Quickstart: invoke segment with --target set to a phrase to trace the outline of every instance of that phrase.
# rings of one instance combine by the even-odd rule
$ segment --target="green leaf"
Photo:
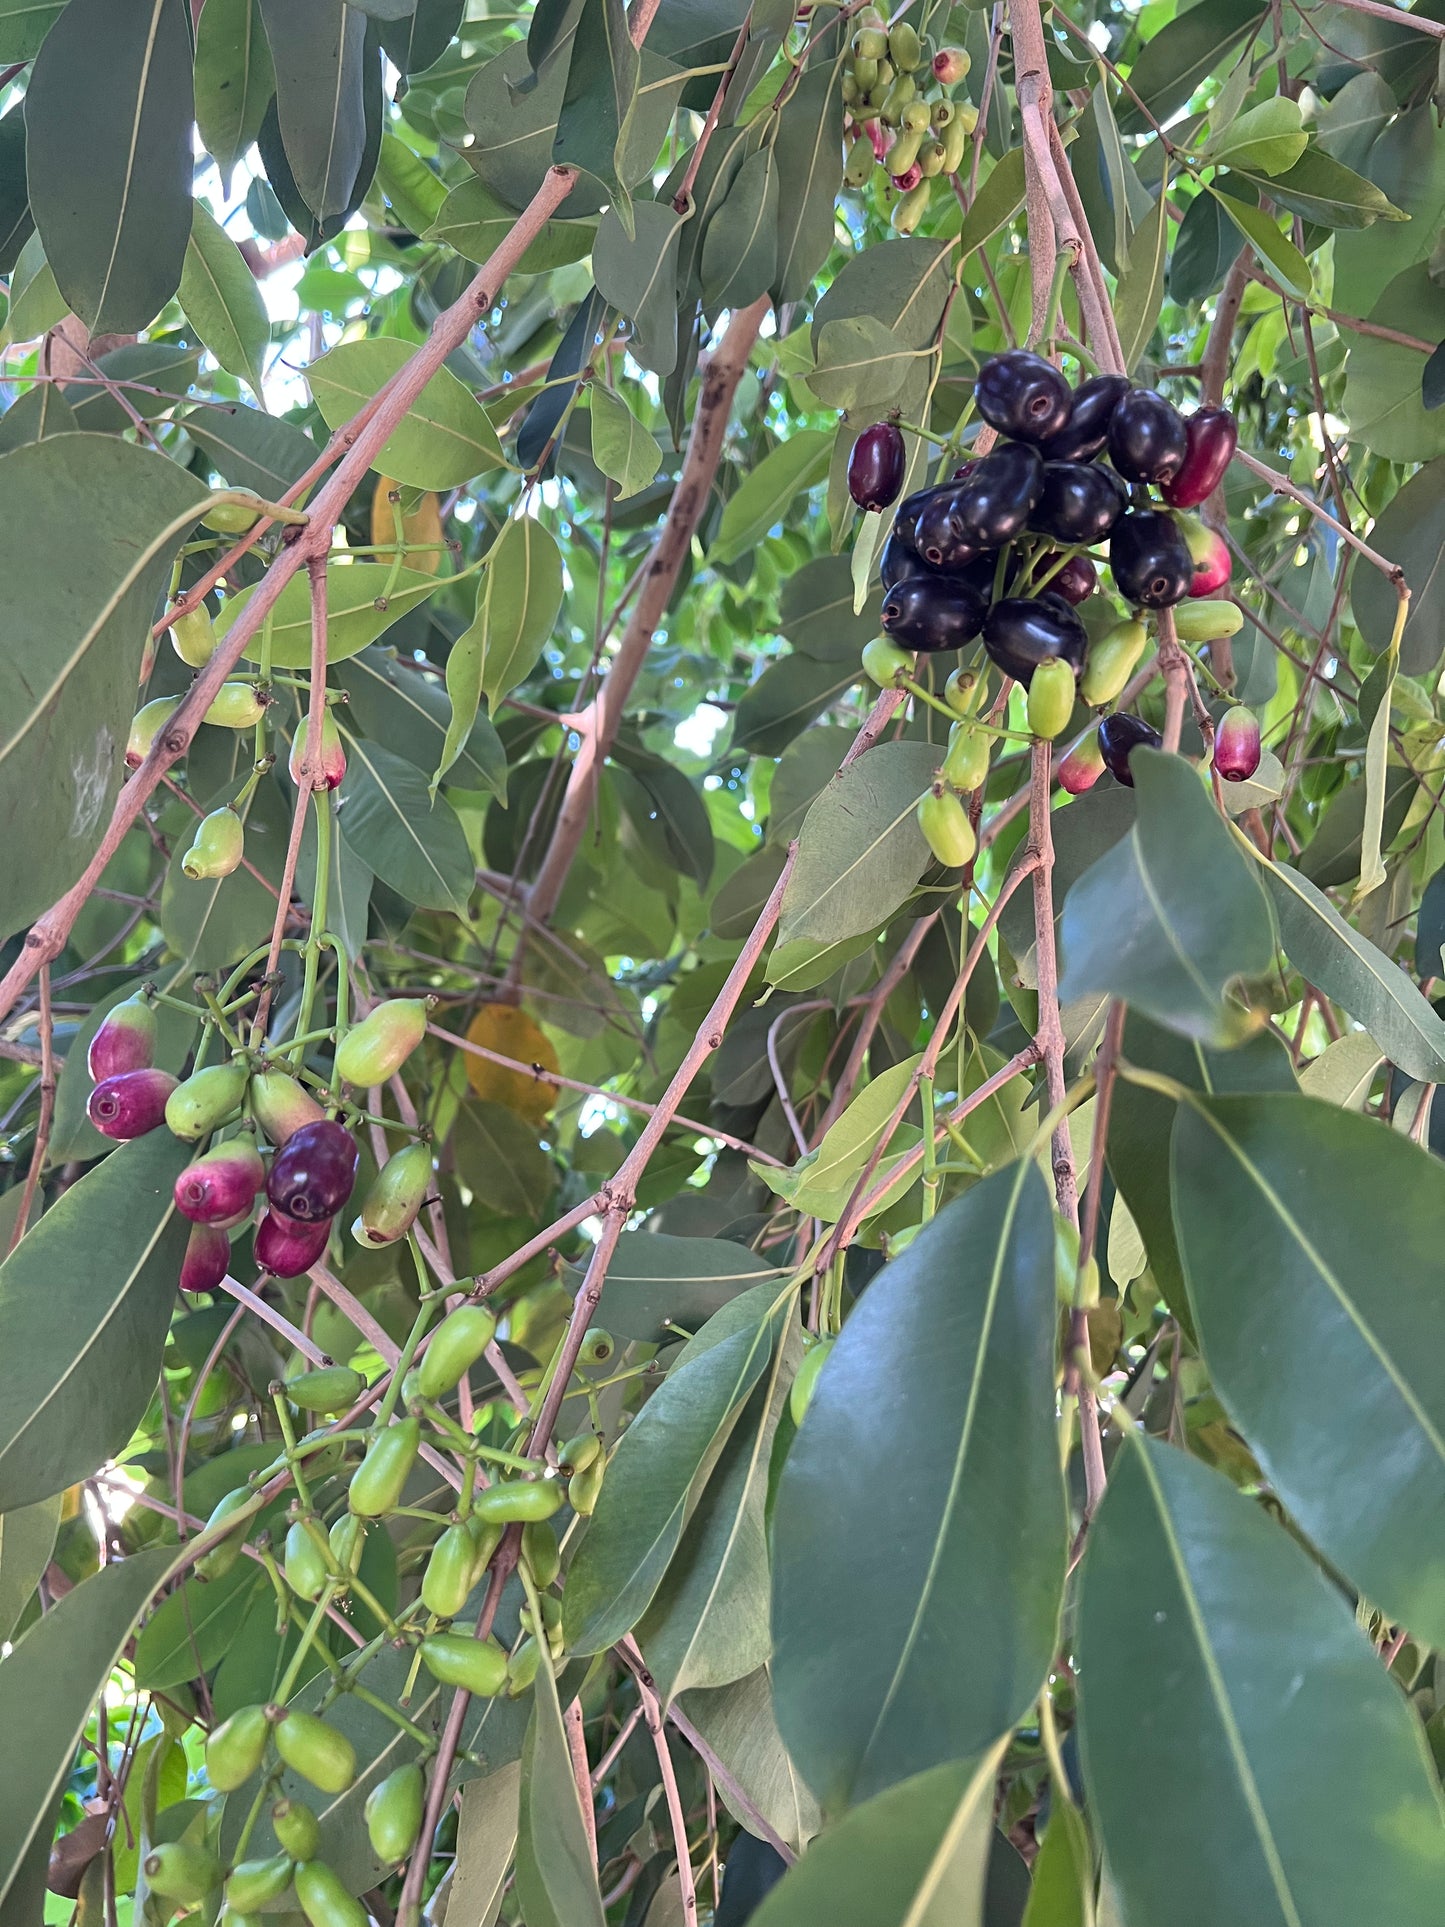
[[[380,39],[387,55],[403,75],[419,74],[436,64],[457,33],[465,11],[465,0],[416,0],[416,5],[406,17],[380,25]]]
[[[1113,231],[1108,263],[1120,273],[1127,263],[1134,230],[1147,218],[1154,199],[1141,184],[1136,166],[1125,152],[1109,98],[1107,80],[1100,78],[1091,95],[1092,120],[1097,133],[1099,175],[1106,192]],[[1089,122],[1080,120],[1081,135],[1087,134]]]
[[[339,820],[345,840],[379,878],[406,901],[420,908],[464,913],[474,885],[475,867],[466,835],[453,809],[443,797],[431,795],[427,776],[417,767],[369,738],[351,737],[347,744],[348,767],[339,793],[341,808]]]
[[[1376,221],[1400,222],[1411,218],[1374,184],[1329,155],[1321,146],[1310,146],[1289,169],[1270,178],[1249,177],[1279,205],[1316,224],[1337,229],[1354,229],[1370,226]],[[1246,164],[1236,161],[1230,164],[1248,174]]]
[[[1384,1122],[1297,1097],[1251,1096],[1181,1104],[1174,1130],[1172,1190],[1179,1245],[1212,1384],[1294,1518],[1330,1561],[1388,1614],[1430,1645],[1445,1644],[1445,1369],[1438,1293],[1433,1284],[1445,1223],[1445,1168]],[[1380,1226],[1389,1225],[1390,1263],[1380,1264]],[[1314,1421],[1321,1411],[1331,1415],[1323,1432]]]
[[[1309,143],[1298,102],[1285,95],[1277,95],[1242,113],[1214,133],[1201,151],[1204,160],[1271,177],[1285,174],[1302,155]]]
[[[1316,887],[1288,865],[1262,865],[1261,873],[1278,921],[1282,947],[1297,971],[1328,998],[1338,1002],[1367,1029],[1385,1054],[1409,1076],[1431,1082],[1445,1080],[1445,1023],[1408,976],[1370,941],[1355,931]]]
[[[806,383],[826,406],[847,410],[883,408],[894,399],[911,370],[920,364],[920,354],[902,343],[892,329],[874,317],[866,315],[832,320],[824,324],[818,342],[817,363]]]
[[[444,587],[447,579],[404,568],[394,574],[390,563],[354,562],[327,569],[327,660],[332,664],[343,662],[373,642],[407,612]],[[311,623],[309,581],[303,571],[292,578],[281,591],[258,634],[246,645],[245,657],[259,661],[268,629],[272,640],[271,662],[276,669],[304,669],[310,663]],[[217,634],[226,635],[245,607],[254,589],[248,587],[228,596],[216,621]]]
[[[605,300],[633,321],[632,353],[641,364],[663,378],[674,370],[678,354],[677,265],[682,217],[667,203],[643,201],[630,209],[633,223],[630,233],[616,206],[609,208],[598,225],[592,264],[596,284]]]
[[[265,499],[275,501],[296,482],[317,457],[318,448],[304,432],[291,423],[238,403],[195,407],[182,417],[185,430],[218,474],[233,486],[252,489]]]
[[[189,842],[188,836],[177,837],[167,868],[160,909],[161,928],[171,951],[190,971],[225,971],[248,951],[265,942],[274,922],[290,827],[290,813],[275,782],[259,785],[242,809],[246,862],[271,884],[270,890],[245,866],[221,878],[190,879],[181,868]],[[202,806],[208,810],[230,802],[238,785],[229,781]]]
[[[157,453],[107,437],[58,434],[0,456],[0,570],[7,588],[0,610],[0,927],[6,934],[29,923],[76,881],[101,840],[123,773],[122,754],[136,702],[136,683],[150,620],[183,536],[188,509],[200,514],[206,495],[199,481]],[[55,530],[66,530],[65,568],[55,567]]]
[[[624,1433],[613,1455],[595,1513],[570,1566],[563,1610],[568,1649],[584,1655],[606,1650],[635,1625],[654,1597],[749,1396],[766,1371],[792,1308],[793,1290],[786,1283],[765,1282],[729,1301],[683,1348],[663,1381]]]
[[[10,275],[18,260],[21,250],[34,231],[34,221],[30,209],[26,173],[24,103],[0,118],[0,271]]]
[[[1312,882],[1325,890],[1354,880],[1362,872],[1366,799],[1364,784],[1352,784],[1338,791],[1328,804],[1313,837],[1299,859],[1299,869]],[[1388,772],[1389,789],[1382,833],[1386,842],[1392,841],[1403,821],[1415,791],[1415,779],[1409,770],[1396,766]]]
[[[1205,1043],[1226,1044],[1238,1035],[1239,1015],[1225,1006],[1224,991],[1237,979],[1267,971],[1275,949],[1267,906],[1251,872],[1188,762],[1143,749],[1130,761],[1138,799],[1135,825],[1129,836],[1098,860],[1068,891],[1060,926],[1063,966],[1060,994],[1065,1003],[1100,994],[1124,998],[1158,1022]]]
[[[1422,406],[1421,382],[1425,361],[1418,350],[1373,336],[1346,334],[1348,350],[1344,404],[1350,416],[1352,431],[1373,452],[1395,462],[1431,461],[1445,453],[1445,417]],[[1423,262],[1393,279],[1370,311],[1373,320],[1432,341],[1440,334],[1439,290]]]
[[[60,1521],[62,1494],[56,1494],[32,1505],[19,1507],[0,1515],[0,1639],[10,1641],[23,1612],[31,1600],[51,1558]]]
[[[1316,145],[1318,150],[1355,171],[1367,164],[1371,147],[1398,111],[1393,92],[1375,71],[1366,69],[1355,74],[1338,93],[1320,107],[1316,120]]]
[[[556,1166],[538,1142],[535,1133],[523,1127],[516,1113],[495,1102],[475,1101],[462,1104],[453,1140],[458,1173],[475,1195],[485,1199],[490,1210],[501,1216],[540,1219],[559,1181]]]
[[[412,148],[394,134],[383,133],[376,183],[401,223],[420,234],[425,233],[436,219],[447,198],[447,190],[439,175],[430,168]]]
[[[172,399],[184,396],[197,375],[201,350],[168,343],[137,342],[114,349],[98,358],[94,366],[114,387],[114,391],[93,381],[68,384],[65,393],[81,432],[119,434],[131,429],[136,415],[149,422],[171,411]]]
[[[755,1175],[802,1213],[833,1224],[841,1219],[858,1180],[896,1106],[908,1088],[922,1056],[916,1054],[880,1072],[849,1104],[813,1151],[807,1152],[792,1171],[781,1171],[756,1161],[752,1165]],[[896,1133],[894,1153],[882,1156],[875,1172],[877,1180],[887,1176],[891,1165],[917,1142],[917,1133],[904,1126]],[[891,1188],[878,1208],[883,1209],[904,1195],[921,1174],[916,1166],[904,1176],[901,1188]]]
[[[580,1803],[556,1685],[548,1659],[537,1670],[533,1711],[521,1760],[520,1815],[516,1849],[516,1887],[530,1927],[606,1927],[594,1859]]]
[[[1240,248],[1240,238],[1217,196],[1199,191],[1189,203],[1177,233],[1168,268],[1169,296],[1182,305],[1199,301],[1218,288]]]
[[[1379,223],[1365,230],[1340,234],[1334,243],[1335,273],[1332,305],[1345,313],[1368,316],[1391,281],[1409,267],[1428,258],[1445,213],[1445,144],[1432,106],[1423,103],[1395,116],[1371,146],[1360,168],[1410,218],[1407,223]]]
[[[32,211],[61,295],[94,334],[134,334],[152,321],[179,285],[191,228],[191,128],[193,117],[191,44],[185,0],[70,0],[36,56],[26,93],[27,160]]]
[[[1286,290],[1301,297],[1308,297],[1312,289],[1312,276],[1308,263],[1293,242],[1278,227],[1275,217],[1235,196],[1210,187],[1209,191],[1217,195],[1221,206],[1266,267],[1270,269]]]
[[[1254,0],[1217,0],[1203,12],[1192,7],[1153,32],[1129,70],[1131,94],[1139,97],[1155,122],[1166,122],[1186,104],[1205,77],[1215,71],[1234,46],[1255,28],[1267,11]],[[1120,103],[1119,125],[1126,134],[1143,134],[1150,123],[1131,97]]]
[[[1390,500],[1371,531],[1371,545],[1404,570],[1412,598],[1402,639],[1400,669],[1406,676],[1430,675],[1445,654],[1445,578],[1440,574],[1445,561],[1445,460],[1436,459],[1413,475]],[[1398,600],[1391,584],[1374,568],[1358,570],[1352,577],[1352,610],[1367,644],[1378,654],[1386,650],[1392,634]]]
[[[552,153],[556,165],[574,165],[592,174],[610,191],[612,210],[628,233],[632,226],[624,150],[626,131],[634,111],[640,75],[640,55],[630,36],[624,0],[583,0],[571,51]]]
[[[1049,1818],[1043,1842],[1033,1864],[1032,1886],[1021,1927],[1095,1927],[1093,1856],[1084,1822],[1077,1808],[1067,1802],[1051,1787]]]
[[[414,488],[445,490],[458,486],[504,462],[495,431],[481,404],[451,370],[443,367],[432,377],[375,459],[376,470]],[[389,338],[374,337],[342,344],[310,364],[307,374],[314,400],[329,428],[340,428],[413,358],[413,344]]]
[[[745,690],[734,716],[732,748],[772,756],[778,756],[801,731],[858,681],[861,673],[854,657],[841,664],[802,653],[771,661],[760,677]]]
[[[372,647],[347,661],[337,678],[350,697],[350,712],[362,730],[423,770],[432,767],[440,756],[449,721],[449,703],[439,683],[388,649]],[[487,792],[505,802],[507,782],[507,758],[490,719],[479,713],[447,775],[449,786],[472,792]]]
[[[842,184],[842,136],[843,102],[831,64],[809,69],[779,112],[774,151],[779,188],[776,266],[771,288],[775,307],[805,299],[833,241],[836,201]]]
[[[819,1829],[822,1815],[785,1749],[774,1720],[770,1674],[764,1667],[727,1687],[688,1692],[679,1703],[687,1719],[696,1727],[742,1788],[752,1805],[786,1842],[799,1852]],[[754,1817],[731,1799],[726,1782],[718,1782],[719,1797],[744,1827],[756,1828]]]
[[[144,1552],[110,1564],[61,1598],[29,1630],[0,1669],[0,1729],[25,1743],[7,1746],[0,1761],[0,1900],[14,1891],[22,1866],[39,1830],[53,1823],[53,1803],[70,1773],[74,1752],[87,1720],[146,1603],[178,1556],[173,1546]]]
[[[7,319],[9,336],[13,339],[31,339],[45,333],[69,312],[45,256],[40,235],[32,232],[21,249],[10,279],[10,305]]]
[[[752,1927],[812,1927],[823,1921],[846,1921],[849,1927],[986,1927],[984,1891],[995,1832],[993,1817],[997,1776],[1004,1748],[1000,1743],[978,1761],[949,1762],[887,1789],[831,1827],[751,1915]]]
[[[29,61],[39,50],[48,32],[64,9],[65,0],[0,0],[0,59],[7,63]]]
[[[212,1582],[193,1575],[165,1599],[147,1623],[135,1645],[136,1684],[152,1691],[168,1691],[195,1679],[219,1664],[248,1618],[267,1616],[274,1599],[266,1573],[244,1557],[229,1573]]]
[[[176,1213],[170,1189],[192,1150],[162,1131],[122,1145],[63,1194],[0,1267],[0,1346],[10,1365],[0,1385],[0,1512],[34,1504],[93,1473],[126,1444],[153,1392],[189,1227]]]
[[[321,219],[347,210],[360,171],[366,142],[364,79],[365,14],[341,0],[258,0],[275,66],[277,112],[281,138],[297,192],[314,215]]]
[[[560,550],[546,526],[525,515],[507,523],[492,552],[478,596],[474,620],[454,645],[447,659],[447,690],[453,712],[435,778],[439,780],[448,771],[474,726],[483,692],[493,705],[529,676],[560,613],[564,591]]]
[[[1054,1423],[1055,1324],[1052,1206],[1035,1164],[1025,1160],[987,1179],[939,1213],[858,1299],[823,1370],[783,1471],[774,1510],[774,1684],[778,1723],[795,1761],[828,1810],[857,1802],[929,1767],[975,1753],[1012,1727],[1037,1694],[1054,1649],[1064,1575],[1067,1524]],[[859,1533],[869,1521],[887,1524],[887,1558],[860,1558]],[[887,1424],[877,1423],[879,1399],[888,1402]]]
[[[463,1787],[457,1825],[455,1859],[445,1903],[472,1927],[494,1927],[508,1883],[509,1870],[515,1856],[519,1827],[519,1797],[521,1768],[519,1760]]]
[[[914,742],[891,742],[874,747],[835,779],[811,806],[803,824],[797,861],[784,895],[778,935],[779,945],[803,938],[815,943],[835,943],[879,927],[908,899],[931,858],[916,816],[916,803],[930,785],[939,760],[939,746]]]
[[[199,200],[193,205],[193,225],[179,288],[180,307],[220,367],[246,381],[260,400],[262,396],[262,361],[270,336],[270,325],[258,284],[236,245]]]
[[[984,180],[963,222],[957,245],[960,260],[982,246],[1017,214],[1025,198],[1025,162],[1022,147],[1010,149],[1004,153]]]
[[[275,73],[261,17],[259,0],[209,0],[197,22],[194,78],[197,127],[205,147],[217,164],[224,190],[228,192],[232,172],[257,135],[276,86]]]
[[[1070,891],[1087,870],[1128,836],[1137,817],[1135,793],[1121,784],[1095,788],[1053,814],[1052,830],[1055,852],[1053,879],[1056,925],[1060,919]],[[1036,988],[1034,918],[1029,892],[1014,892],[998,923],[1025,987]]]
[[[593,459],[602,473],[619,484],[618,500],[625,500],[650,483],[661,465],[662,451],[656,440],[639,421],[623,395],[595,383],[590,389],[589,416]]]
[[[1114,307],[1126,370],[1134,370],[1154,331],[1163,303],[1168,242],[1168,186],[1167,175],[1152,209],[1135,228],[1130,244],[1128,262],[1115,295]]]
[[[448,193],[423,238],[448,245],[465,258],[479,264],[488,260],[516,224],[516,214],[481,179],[463,183]],[[546,223],[538,237],[530,243],[517,267],[524,274],[542,273],[582,258],[592,250],[597,227],[595,221],[554,218]]]
[[[735,1296],[764,1279],[784,1275],[748,1247],[728,1241],[639,1231],[623,1233],[607,1273],[601,1315],[613,1333],[646,1343],[663,1343],[676,1327],[694,1331]],[[574,1270],[573,1285],[581,1285],[581,1272]]]
[[[1426,1927],[1436,1919],[1445,1863],[1441,1802],[1413,1712],[1354,1622],[1349,1604],[1265,1511],[1196,1459],[1136,1434],[1115,1462],[1108,1491],[1091,1528],[1080,1606],[1081,1704],[1085,1777],[1108,1865],[1129,1919],[1191,1926],[1232,1920],[1258,1927],[1322,1927],[1342,1920],[1389,1920],[1393,1927]]]
[[[769,796],[767,843],[785,848],[799,833],[808,808],[833,778],[856,734],[843,726],[825,725],[807,731],[790,746],[779,761]]]
[[[733,562],[752,549],[785,514],[798,494],[816,484],[826,474],[834,440],[831,430],[800,429],[771,451],[750,472],[726,504],[708,559],[715,566]]]
[[[721,205],[709,218],[703,238],[700,265],[704,314],[712,320],[724,309],[747,307],[767,291],[776,270],[778,242],[779,175],[771,147],[764,146],[746,158]]]

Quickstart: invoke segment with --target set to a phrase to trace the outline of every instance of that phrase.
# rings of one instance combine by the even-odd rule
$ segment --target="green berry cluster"
[[[958,172],[979,115],[968,100],[956,101],[950,95],[969,72],[970,56],[959,48],[934,49],[906,20],[889,27],[882,14],[870,6],[858,14],[841,87],[847,113],[845,183],[860,190],[880,171],[896,195],[891,208],[891,224],[901,233],[913,232],[926,209],[931,179]]]

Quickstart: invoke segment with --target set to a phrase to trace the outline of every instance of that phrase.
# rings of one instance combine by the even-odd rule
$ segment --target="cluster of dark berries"
[[[1119,696],[1147,646],[1143,615],[1187,600],[1212,597],[1230,577],[1230,553],[1220,537],[1189,513],[1219,485],[1237,444],[1236,426],[1228,410],[1205,406],[1186,419],[1163,397],[1117,376],[1094,376],[1074,388],[1052,363],[1024,349],[992,356],[980,370],[975,389],[978,412],[1004,438],[985,456],[963,463],[945,483],[919,491],[901,502],[881,556],[884,632],[898,648],[929,653],[961,649],[980,636],[989,659],[1030,691],[1029,723],[1036,736],[1055,736],[1069,722],[1075,690],[1089,706],[1105,707]],[[862,432],[850,454],[849,485],[853,501],[864,510],[886,511],[901,491],[906,451],[898,425],[884,421]],[[1130,618],[1087,628],[1076,608],[1099,591],[1099,565],[1089,551],[1105,544],[1113,585],[1134,610]],[[1241,617],[1233,604],[1200,601],[1190,640],[1206,641],[1237,631]],[[1127,758],[1106,747],[1095,773],[1107,766],[1127,782]],[[1251,775],[1238,752],[1221,774]]]
[[[844,180],[849,187],[862,190],[876,174],[884,176],[897,195],[891,214],[892,225],[902,233],[912,232],[927,207],[930,179],[958,172],[979,117],[971,102],[951,100],[948,93],[969,73],[970,57],[962,48],[946,47],[935,51],[907,20],[889,27],[878,9],[867,7],[858,13],[841,86],[846,110]]]
[[[178,1284],[186,1292],[213,1291],[225,1277],[230,1263],[230,1232],[250,1220],[259,1196],[265,1200],[252,1240],[258,1268],[282,1279],[302,1275],[322,1259],[335,1217],[351,1196],[359,1163],[358,1145],[348,1125],[326,1114],[320,1102],[290,1073],[243,1057],[195,1071],[183,1081],[155,1066],[156,1020],[153,1004],[143,991],[109,1012],[89,1045],[88,1068],[94,1082],[86,1113],[97,1129],[114,1140],[130,1140],[165,1126],[180,1140],[197,1145],[234,1125],[234,1132],[198,1154],[174,1182],[174,1205],[193,1224]],[[337,1045],[336,1079],[366,1088],[383,1083],[400,1067],[425,1032],[425,1002],[397,1000],[379,1006]],[[364,1245],[392,1242],[411,1226],[431,1185],[430,1148],[412,1144],[387,1161],[367,1196],[353,1232]]]

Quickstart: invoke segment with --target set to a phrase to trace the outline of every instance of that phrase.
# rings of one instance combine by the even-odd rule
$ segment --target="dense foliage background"
[[[1444,962],[1445,138],[1439,115],[1445,8],[1270,0],[898,8],[929,46],[964,50],[962,160],[903,199],[844,131],[854,0],[541,0],[526,14],[448,0],[0,0],[0,935],[0,1358],[0,1924],[249,1919],[651,1927],[1084,1927],[1427,1927],[1445,1889],[1445,1106]],[[993,764],[969,799],[977,857],[944,869],[915,820],[948,740],[947,654],[880,695],[858,664],[879,623],[878,553],[892,515],[859,515],[844,475],[860,427],[898,417],[915,489],[977,441],[972,382],[985,356],[1023,341],[1237,415],[1241,451],[1203,514],[1232,549],[1236,633],[1199,645],[1164,612],[1121,702],[1159,727],[1165,751],[1070,798],[1007,683],[989,689]],[[257,1270],[249,1222],[232,1228],[214,1289],[177,1294],[189,1234],[171,1187],[202,1146],[160,1128],[116,1144],[89,1121],[87,1051],[110,1011],[154,1009],[156,1066],[291,1070],[357,1131],[364,1219],[378,1166],[413,1143],[409,1232],[366,1241],[341,1211],[323,1256],[290,1279]],[[426,1036],[404,1059],[334,1052],[373,1005],[425,999]],[[1232,700],[1259,715],[1266,752],[1248,783],[1210,771],[1213,726]],[[497,1314],[449,1381],[423,1348],[462,1297]],[[195,824],[235,805],[245,859],[208,875]],[[243,1077],[214,1120],[232,1155],[264,1107]],[[471,1643],[454,1677],[415,1646],[448,1618]],[[319,1839],[288,1834],[279,1796],[315,1808]],[[333,1403],[282,1382],[334,1362]],[[1123,613],[1107,585],[1083,610],[1095,636]],[[514,1659],[476,1696],[493,1638]]]

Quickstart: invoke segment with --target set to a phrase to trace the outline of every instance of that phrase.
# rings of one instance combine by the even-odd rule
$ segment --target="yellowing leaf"
[[[439,496],[433,491],[427,491],[414,509],[401,515],[402,532],[407,540],[429,545],[441,544],[443,538]],[[380,476],[374,491],[371,510],[371,543],[379,548],[394,544],[396,540],[394,506],[390,497],[401,485],[388,477]],[[439,571],[442,553],[440,547],[429,546],[417,549],[408,549],[402,558],[403,566],[432,576]]]
[[[515,1006],[496,1003],[482,1006],[465,1033],[472,1044],[555,1075],[559,1067],[555,1047],[527,1012]],[[489,1058],[468,1054],[466,1061],[467,1081],[478,1097],[496,1103],[536,1124],[547,1116],[556,1101],[556,1088],[523,1071],[499,1064]]]

